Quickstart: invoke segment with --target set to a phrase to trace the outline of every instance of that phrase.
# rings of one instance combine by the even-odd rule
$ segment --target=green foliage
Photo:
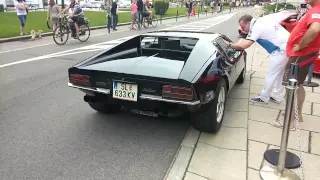
[[[277,3],[273,4],[268,4],[270,3],[266,4],[263,6],[263,10],[266,16],[266,14],[268,14],[275,13],[277,9],[278,12],[281,9],[285,8],[285,3],[279,3],[277,6]],[[291,4],[286,3],[288,4],[286,4],[286,9],[295,9],[295,6]]]
[[[154,2],[154,7],[156,16],[157,15],[161,15],[161,9],[164,16],[165,13],[166,14],[167,11],[169,7],[169,2],[164,0],[158,0]]]

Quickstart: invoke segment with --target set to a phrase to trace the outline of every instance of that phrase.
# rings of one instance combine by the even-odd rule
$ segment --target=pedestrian
[[[106,6],[105,11],[106,9],[107,24],[107,30],[109,34],[110,32],[110,28],[112,28],[111,20],[112,22],[111,17],[111,11],[110,0],[107,0],[106,2]]]
[[[297,95],[297,100],[299,120],[303,122],[302,115],[302,109],[305,98],[305,91],[303,85],[309,70],[309,68],[315,61],[317,59],[320,47],[320,0],[305,0],[305,2],[311,6],[311,9],[302,17],[298,23],[294,28],[291,33],[286,47],[287,55],[289,58],[285,71],[285,74],[283,78],[283,84],[286,85],[288,84],[290,65],[292,63],[299,63],[299,69],[297,77],[298,84]],[[294,112],[291,117],[291,129],[295,129],[294,124]]]
[[[61,11],[59,6],[55,4],[55,0],[50,0],[49,3],[47,14],[47,22],[50,18],[53,24],[52,27],[53,31],[55,30],[58,25],[59,21],[59,15]]]
[[[143,1],[141,0],[137,0],[137,5],[138,15],[137,13],[138,17],[138,27],[140,28],[142,21],[142,17],[144,6],[143,8],[144,4],[143,6]]]
[[[131,8],[131,12],[132,20],[131,29],[135,29],[134,26],[135,22],[136,24],[137,16],[137,3],[136,5],[137,1],[138,0],[133,0],[133,1],[130,8]]]
[[[13,0],[16,11],[18,17],[20,21],[20,35],[25,35],[26,33],[24,31],[25,26],[26,22],[27,15],[28,11],[28,5],[27,5],[25,0]]]
[[[248,49],[255,41],[259,44],[270,54],[269,58],[270,62],[263,88],[259,96],[252,99],[251,98],[251,102],[258,103],[267,103],[270,101],[279,103],[283,100],[282,93],[284,90],[282,83],[282,79],[284,72],[285,67],[287,63],[286,50],[286,44],[289,37],[289,32],[283,28],[280,24],[275,21],[273,16],[269,15],[255,19],[251,15],[247,14],[238,19],[240,26],[244,31],[249,32],[246,38],[241,40],[234,44],[229,44],[230,47],[236,49]]]
[[[113,4],[112,2],[111,12],[113,20],[113,24],[112,26],[114,31],[118,30],[116,29],[118,21],[118,0],[114,0]]]

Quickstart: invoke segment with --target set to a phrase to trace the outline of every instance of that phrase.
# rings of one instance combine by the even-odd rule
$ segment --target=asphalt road
[[[69,42],[64,46],[58,46],[52,43],[52,37],[47,37],[37,41],[15,42],[0,44],[0,179],[7,180],[19,180],[42,179],[47,180],[74,179],[78,180],[87,179],[146,180],[159,180],[163,178],[189,126],[186,120],[181,118],[173,119],[157,119],[126,113],[115,115],[106,115],[100,114],[91,109],[83,100],[83,92],[67,87],[67,69],[76,63],[96,53],[121,41],[121,39],[136,34],[138,31],[129,31],[127,27],[120,27],[118,32],[108,34],[103,30],[93,31],[90,40],[85,43],[80,43],[74,40]],[[235,40],[237,35],[237,21],[242,12],[232,15],[224,15],[214,18],[193,18],[189,20],[176,22],[172,20],[162,24],[158,29],[164,28],[179,29],[192,29],[196,31],[211,31],[223,33]]]

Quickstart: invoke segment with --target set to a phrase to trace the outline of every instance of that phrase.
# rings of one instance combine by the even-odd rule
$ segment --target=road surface
[[[73,40],[62,46],[55,45],[51,36],[35,41],[15,42],[0,44],[0,166],[0,179],[9,180],[22,180],[39,179],[50,180],[71,179],[80,180],[84,179],[149,180],[159,180],[163,178],[189,126],[187,120],[182,118],[172,119],[155,119],[128,113],[113,115],[105,115],[97,113],[83,101],[83,93],[78,90],[67,87],[67,69],[76,63],[102,50],[113,46],[138,32],[129,30],[128,26],[120,27],[118,31],[108,35],[105,30],[92,31],[92,36],[87,43],[83,43]],[[147,31],[165,29],[203,31],[211,31],[223,33],[235,40],[237,35],[237,21],[242,12],[213,17],[212,15],[202,18],[194,17],[189,20],[172,20],[165,22],[157,28],[149,28]]]

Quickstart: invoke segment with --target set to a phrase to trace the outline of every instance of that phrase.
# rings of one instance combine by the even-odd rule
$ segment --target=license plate
[[[113,98],[121,99],[124,100],[133,101],[137,101],[138,93],[137,89],[138,89],[136,84],[123,83],[117,82],[113,82]]]

